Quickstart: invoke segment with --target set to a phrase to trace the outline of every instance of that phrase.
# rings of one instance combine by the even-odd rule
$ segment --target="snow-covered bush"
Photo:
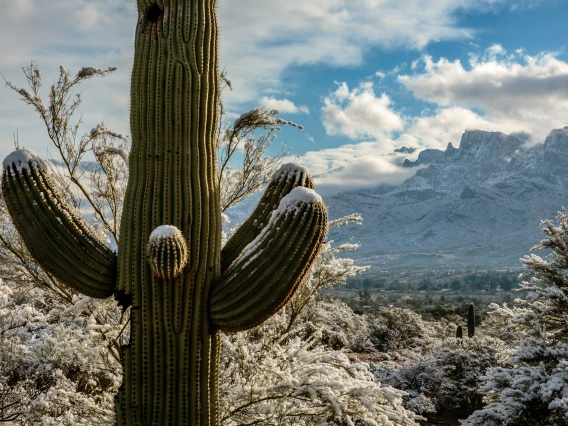
[[[120,381],[120,364],[112,356],[107,346],[117,334],[118,329],[110,324],[100,324],[101,319],[111,319],[114,313],[114,303],[93,302],[89,299],[77,299],[70,306],[57,301],[40,289],[0,285],[0,421],[12,424],[44,424],[71,425],[80,424],[113,425],[114,421],[113,398]]]
[[[221,363],[222,421],[224,425],[260,424],[267,425],[323,425],[327,424],[366,425],[415,425],[415,416],[402,406],[404,393],[391,387],[382,387],[374,378],[367,364],[350,359],[346,353],[328,349],[318,342],[318,332],[307,341],[297,337],[291,338],[278,332],[278,321],[282,318],[276,318],[263,327],[262,336],[249,332],[224,337],[224,351]]]
[[[481,377],[491,368],[503,364],[504,360],[504,354],[507,350],[506,345],[498,339],[482,336],[476,336],[472,338],[466,337],[462,339],[452,338],[444,340],[439,352],[433,356],[436,366],[440,372],[441,379],[436,394],[438,402],[444,409],[464,414],[468,414],[482,407],[482,397],[478,392]]]
[[[222,423],[228,425],[256,424],[269,425],[398,425],[415,424],[417,417],[402,406],[405,393],[376,381],[369,365],[342,349],[352,346],[356,339],[365,335],[367,326],[365,317],[355,314],[344,302],[318,296],[322,289],[344,284],[346,279],[365,269],[354,265],[351,259],[336,257],[338,253],[356,249],[357,245],[333,247],[328,241],[319,257],[308,280],[288,306],[264,325],[250,331],[224,336],[224,349],[221,361]],[[358,215],[331,222],[335,226],[361,220]]]
[[[414,349],[422,346],[425,342],[426,331],[423,320],[420,315],[410,310],[396,307],[380,307],[378,312],[377,319],[369,326],[369,333],[370,339],[377,349],[382,352],[399,351],[407,349]]]
[[[473,413],[463,424],[468,425],[568,425],[568,237],[568,214],[564,209],[558,213],[557,223],[547,220],[541,222],[541,227],[546,236],[533,250],[551,250],[544,259],[536,255],[525,256],[522,261],[528,270],[518,291],[526,294],[525,299],[516,299],[514,307],[492,305],[491,314],[507,324],[507,336],[514,346],[508,361],[510,365],[492,369],[485,376],[480,390],[488,403],[484,408]]]

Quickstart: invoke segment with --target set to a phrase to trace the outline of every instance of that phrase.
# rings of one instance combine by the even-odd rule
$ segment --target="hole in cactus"
[[[146,13],[146,18],[148,22],[153,23],[157,23],[160,18],[163,14],[163,10],[157,5],[159,4],[153,3],[148,9]]]

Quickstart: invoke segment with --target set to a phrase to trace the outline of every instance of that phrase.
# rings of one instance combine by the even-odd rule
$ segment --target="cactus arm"
[[[268,222],[256,238],[246,246],[240,255],[227,269],[220,279],[213,287],[210,308],[210,317],[214,326],[223,331],[232,332],[251,328],[258,325],[277,312],[288,302],[305,278],[323,243],[327,228],[327,212],[322,200],[312,189],[297,187],[281,200],[278,208],[272,212]]]
[[[139,17],[136,32],[131,85],[131,119],[132,147],[129,158],[129,178],[122,215],[118,261],[118,290],[126,302],[132,304],[130,344],[123,357],[124,379],[117,399],[123,415],[117,418],[118,425],[135,425],[218,426],[218,364],[220,353],[219,333],[212,329],[208,320],[208,306],[211,284],[219,275],[221,224],[215,139],[219,97],[216,8],[216,0],[137,0]],[[159,226],[176,226],[187,243],[187,262],[178,275],[173,274],[166,279],[155,276],[147,255],[151,235]],[[154,267],[163,263],[156,257]]]
[[[2,187],[6,204],[14,225],[20,234],[32,256],[42,267],[68,286],[81,293],[91,297],[104,298],[111,296],[115,291],[116,268],[116,254],[98,240],[89,224],[83,220],[79,212],[67,203],[50,177],[45,163],[30,150],[18,150],[6,157],[3,163]]]
[[[253,241],[260,233],[268,221],[272,212],[279,204],[281,199],[290,193],[297,186],[313,189],[312,179],[305,168],[293,163],[282,165],[274,174],[264,194],[256,208],[248,219],[243,223],[232,237],[226,243],[221,252],[221,270],[224,272],[236,259],[247,245]]]

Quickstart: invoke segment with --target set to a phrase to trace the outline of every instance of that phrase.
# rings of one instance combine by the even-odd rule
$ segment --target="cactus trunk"
[[[468,308],[468,323],[467,321],[468,329],[468,337],[472,338],[475,334],[475,309],[473,304],[470,304]]]
[[[124,380],[117,399],[118,425],[217,425],[219,334],[210,329],[207,309],[211,283],[220,273],[220,211],[216,172],[216,152],[215,135],[219,90],[218,84],[216,0],[163,0],[155,4],[138,0],[139,18],[136,31],[135,54],[131,85],[131,114],[132,150],[130,156],[130,177],[124,206],[118,262],[118,290],[131,304],[131,343],[123,349]],[[147,260],[145,248],[152,230],[163,224],[175,225],[188,240],[189,257],[187,265],[179,277],[169,280],[160,279],[153,274]]]

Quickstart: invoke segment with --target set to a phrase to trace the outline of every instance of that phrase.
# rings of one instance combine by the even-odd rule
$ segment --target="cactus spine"
[[[470,304],[468,310],[468,337],[474,337],[475,333],[475,309],[473,304]]]
[[[87,226],[72,209],[64,206],[37,161],[29,156],[19,163],[9,156],[4,163],[3,188],[7,205],[16,227],[38,262],[75,290],[99,298],[113,294],[124,308],[130,307],[130,344],[122,346],[123,381],[116,399],[117,423],[121,425],[218,426],[220,421],[218,410],[218,374],[220,351],[219,332],[245,329],[259,324],[279,310],[290,298],[303,280],[322,245],[327,227],[327,211],[321,199],[311,188],[311,180],[305,170],[289,164],[276,175],[260,206],[253,214],[247,226],[227,243],[227,250],[221,254],[219,190],[217,185],[215,140],[219,91],[217,48],[216,0],[137,0],[139,15],[136,32],[135,53],[131,84],[131,118],[132,148],[129,159],[130,176],[122,216],[118,257],[90,236]],[[150,235],[164,235],[162,225],[169,225],[180,230],[171,234],[165,246]],[[52,263],[64,270],[58,276]],[[30,249],[37,242],[41,253]],[[182,241],[189,246],[184,252]]]

